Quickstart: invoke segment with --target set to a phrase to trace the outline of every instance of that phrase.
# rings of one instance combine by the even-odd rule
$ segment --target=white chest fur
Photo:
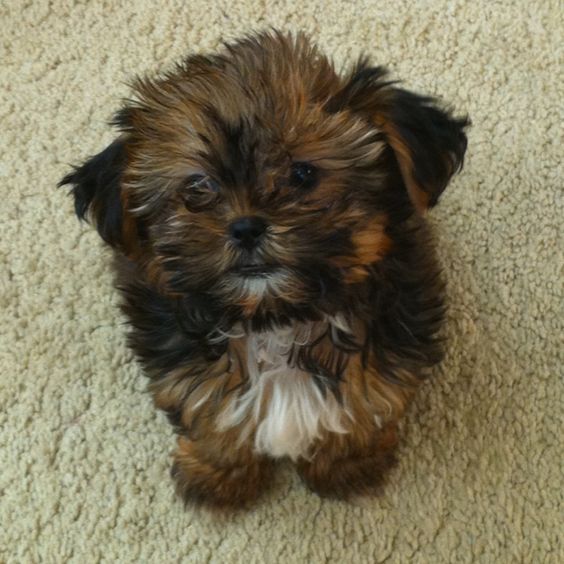
[[[253,333],[247,336],[247,369],[250,387],[232,405],[230,410],[225,412],[218,423],[224,429],[248,422],[247,427],[243,426],[243,440],[256,426],[255,439],[256,451],[274,457],[288,456],[296,460],[299,456],[307,457],[309,448],[323,430],[339,433],[347,432],[343,424],[348,413],[330,392],[323,393],[316,384],[312,376],[289,363],[289,355],[293,347],[298,347],[308,343],[311,338],[311,326],[303,325],[298,328],[286,328],[260,333]]]

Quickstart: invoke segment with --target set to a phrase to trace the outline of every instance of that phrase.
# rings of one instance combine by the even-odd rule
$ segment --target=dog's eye
[[[197,212],[212,208],[217,203],[219,195],[219,185],[213,180],[205,175],[190,175],[183,184],[182,189],[182,195],[186,208],[190,211]]]
[[[311,189],[317,185],[319,176],[317,167],[307,162],[296,162],[292,164],[290,174],[289,181],[290,185],[296,188],[307,190]]]

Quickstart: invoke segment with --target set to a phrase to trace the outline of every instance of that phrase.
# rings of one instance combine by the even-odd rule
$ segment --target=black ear
[[[336,98],[339,109],[345,106],[355,111],[362,112],[382,131],[396,158],[409,196],[415,208],[420,212],[436,204],[452,176],[462,168],[467,142],[464,130],[470,123],[467,117],[454,117],[450,111],[441,107],[435,99],[418,95],[396,87],[394,82],[386,81],[387,71],[381,67],[368,67],[365,60],[361,60],[355,68],[345,86]]]
[[[74,199],[76,215],[83,220],[88,214],[104,241],[112,246],[118,246],[122,244],[123,225],[124,221],[121,188],[121,182],[126,163],[125,142],[119,138],[101,152],[88,160],[81,166],[76,168],[62,179],[58,186],[71,185]]]
[[[417,95],[401,89],[393,89],[392,99],[389,108],[376,116],[396,156],[410,199],[419,213],[435,205],[454,174],[461,170],[467,145],[467,139],[463,129],[470,124],[467,118],[455,118],[447,111],[439,107],[434,99]]]

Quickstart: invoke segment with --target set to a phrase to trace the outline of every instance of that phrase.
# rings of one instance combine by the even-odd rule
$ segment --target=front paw
[[[395,450],[397,442],[395,429],[389,429],[380,435],[375,443],[365,448],[352,447],[336,449],[330,444],[320,446],[311,460],[305,460],[298,462],[297,469],[302,479],[310,489],[322,497],[338,499],[350,499],[357,496],[375,495],[379,493],[385,481],[389,471],[396,463]]]
[[[180,436],[178,443],[178,448],[175,454],[171,474],[176,484],[176,491],[179,496],[186,504],[190,503],[220,510],[232,510],[245,509],[261,495],[269,482],[272,472],[270,461],[257,457],[251,452],[241,452],[236,463],[210,459],[209,453],[201,441],[197,443]]]

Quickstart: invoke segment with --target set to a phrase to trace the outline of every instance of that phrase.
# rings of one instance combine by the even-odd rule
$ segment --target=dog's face
[[[326,58],[301,35],[294,39],[276,34],[263,34],[228,46],[224,52],[212,57],[192,56],[173,72],[153,81],[140,80],[135,83],[135,100],[127,104],[114,119],[122,135],[109,147],[62,181],[73,184],[78,215],[90,212],[103,238],[140,264],[147,276],[172,294],[204,294],[251,317],[258,309],[297,312],[305,309],[328,313],[365,281],[374,265],[394,247],[393,227],[434,204],[453,173],[460,167],[467,142],[463,132],[466,121],[455,119],[426,99],[396,88],[384,80],[385,71],[359,63],[348,76],[340,77]]]

